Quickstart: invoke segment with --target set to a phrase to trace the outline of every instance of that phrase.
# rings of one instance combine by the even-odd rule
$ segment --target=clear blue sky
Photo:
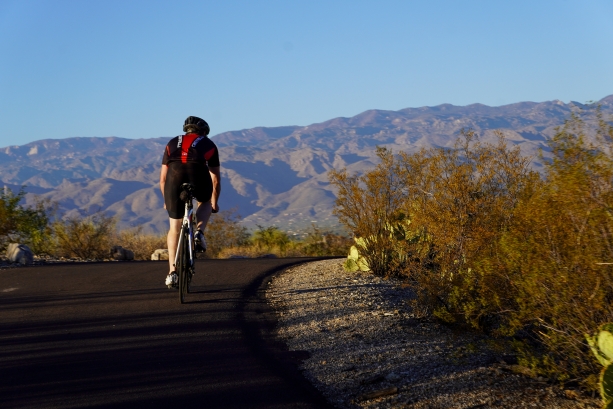
[[[130,0],[68,1],[0,0],[0,146],[21,145],[38,139],[83,136],[111,136],[141,138],[178,135],[186,115],[198,115],[209,121],[213,134],[259,126],[305,125],[341,116],[352,116],[371,108],[393,110],[446,103],[465,105],[477,102],[494,106],[523,101],[570,100],[585,102],[613,94],[613,0],[413,1],[335,1],[295,0],[273,1],[142,1]]]

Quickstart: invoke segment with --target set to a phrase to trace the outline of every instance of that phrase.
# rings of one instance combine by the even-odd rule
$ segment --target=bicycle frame
[[[183,240],[185,235],[183,234],[186,228],[187,230],[188,245],[189,253],[189,260],[190,266],[193,266],[194,256],[194,236],[192,219],[193,215],[193,205],[191,197],[190,200],[185,203],[185,213],[183,218],[182,225],[179,236],[179,240],[177,244],[177,249],[175,252],[175,259],[174,264],[177,265],[179,256],[180,256],[178,249],[180,249]]]
[[[182,304],[185,302],[185,295],[190,292],[190,286],[195,260],[194,223],[193,200],[193,186],[189,184],[182,184],[181,200],[185,200],[185,211],[182,222],[175,255],[174,265],[179,277],[179,290],[180,300]]]

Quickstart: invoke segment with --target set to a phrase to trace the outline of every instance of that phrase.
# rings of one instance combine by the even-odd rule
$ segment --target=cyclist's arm
[[[164,190],[166,179],[168,168],[168,166],[166,165],[162,165],[160,175],[160,181],[159,183],[162,195],[163,199],[164,197]]]
[[[218,199],[220,195],[221,190],[220,173],[220,167],[219,166],[215,167],[209,167],[209,170],[213,184],[213,191],[211,199],[211,203],[213,211],[216,212],[219,210],[218,203]]]

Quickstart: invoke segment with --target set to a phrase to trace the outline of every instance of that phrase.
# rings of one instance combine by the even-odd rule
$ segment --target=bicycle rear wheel
[[[185,303],[185,296],[188,291],[188,273],[189,266],[188,247],[189,245],[187,232],[185,228],[182,227],[180,237],[180,244],[178,249],[177,249],[179,257],[178,258],[178,265],[176,266],[177,272],[179,276],[179,289],[180,301],[182,304]]]
[[[186,292],[189,293],[191,292],[191,282],[193,274],[193,266],[192,266],[187,269],[187,275],[186,273],[187,279]]]

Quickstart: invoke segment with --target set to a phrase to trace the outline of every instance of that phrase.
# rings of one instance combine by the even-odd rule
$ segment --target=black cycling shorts
[[[168,163],[168,168],[164,190],[164,196],[166,209],[170,218],[177,219],[183,218],[185,211],[185,203],[180,200],[181,186],[184,183],[190,183],[195,186],[195,197],[198,202],[208,202],[211,198],[213,189],[212,180],[208,168],[205,164],[197,162],[191,162],[183,163],[176,161]]]

